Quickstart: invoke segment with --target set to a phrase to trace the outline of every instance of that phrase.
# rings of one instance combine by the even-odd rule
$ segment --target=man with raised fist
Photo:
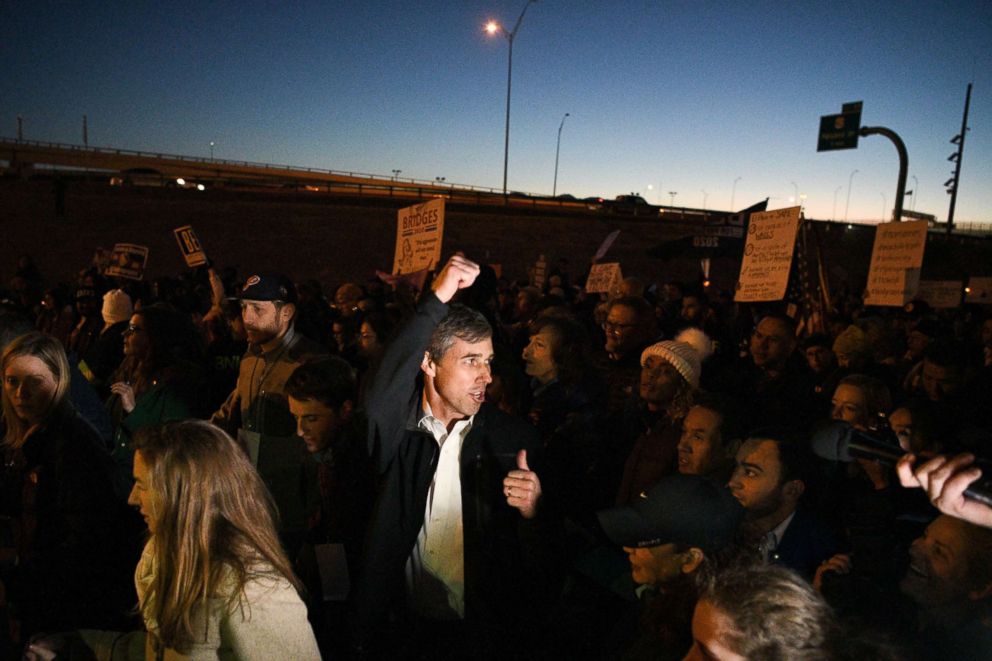
[[[450,302],[457,292],[472,285],[480,271],[479,265],[455,253],[440,271],[412,318],[387,349],[368,394],[369,443],[380,474],[380,489],[367,543],[366,563],[356,600],[358,646],[367,650],[371,640],[380,645],[402,645],[402,649],[374,651],[451,658],[500,645],[520,645],[520,630],[532,624],[537,603],[533,593],[547,585],[546,562],[549,536],[540,507],[541,481],[531,467],[539,441],[529,424],[502,412],[485,401],[494,352],[491,327],[479,312]]]

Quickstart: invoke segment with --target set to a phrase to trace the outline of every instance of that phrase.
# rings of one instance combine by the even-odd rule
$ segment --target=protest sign
[[[149,250],[147,246],[125,243],[117,243],[113,248],[108,265],[103,274],[112,277],[119,277],[136,280],[142,280],[147,261]]]
[[[864,300],[865,305],[892,306],[902,306],[914,297],[918,289],[927,233],[927,223],[923,221],[905,221],[881,224],[876,229]]]
[[[616,262],[593,265],[587,278],[585,291],[588,293],[609,293],[615,284],[619,283],[622,279],[620,264]]]
[[[962,290],[962,281],[940,281],[920,280],[916,298],[922,300],[934,308],[956,308],[961,304]]]
[[[440,260],[443,235],[445,208],[445,199],[439,198],[426,203],[404,208],[398,211],[396,241],[392,274],[396,275],[434,269]]]
[[[756,302],[781,300],[786,292],[800,213],[800,206],[751,214],[742,262],[734,300],[740,302]]]
[[[207,263],[207,258],[203,249],[192,227],[188,225],[173,230],[179,247],[188,266],[193,267],[199,266]]]
[[[545,255],[541,254],[531,270],[531,285],[541,290],[543,290],[546,281],[547,263]]]

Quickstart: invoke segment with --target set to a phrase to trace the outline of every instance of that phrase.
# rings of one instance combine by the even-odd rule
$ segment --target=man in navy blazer
[[[735,470],[729,482],[732,493],[745,508],[745,535],[756,543],[766,562],[789,567],[808,579],[812,578],[819,564],[839,551],[839,543],[834,533],[800,503],[811,473],[809,452],[804,444],[784,430],[767,429],[755,431],[742,445],[737,454]]]

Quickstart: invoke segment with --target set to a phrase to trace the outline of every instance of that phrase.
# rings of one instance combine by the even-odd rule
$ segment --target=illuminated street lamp
[[[512,62],[513,42],[525,14],[530,5],[538,0],[528,0],[518,18],[512,31],[508,31],[498,22],[491,20],[486,24],[485,31],[490,35],[501,34],[508,40],[508,66],[505,134],[504,157],[503,188],[503,195],[507,194],[508,149],[509,141],[510,113],[512,74]]]
[[[558,131],[556,148],[555,169],[554,173],[553,196],[554,198],[556,196],[556,192],[558,168],[560,147],[562,129],[566,118],[570,116],[570,113],[565,113],[561,121]]]
[[[210,140],[209,144],[210,152],[210,159],[214,161],[214,150],[215,142]]]

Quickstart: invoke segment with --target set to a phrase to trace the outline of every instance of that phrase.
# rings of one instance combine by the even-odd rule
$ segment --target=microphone
[[[905,453],[897,446],[872,436],[868,433],[854,428],[842,421],[835,421],[816,430],[811,439],[811,450],[819,457],[832,461],[849,462],[859,459],[875,460],[887,465],[895,465]],[[963,493],[967,497],[992,507],[992,462],[977,458],[973,465],[982,470],[982,477],[970,485]]]

